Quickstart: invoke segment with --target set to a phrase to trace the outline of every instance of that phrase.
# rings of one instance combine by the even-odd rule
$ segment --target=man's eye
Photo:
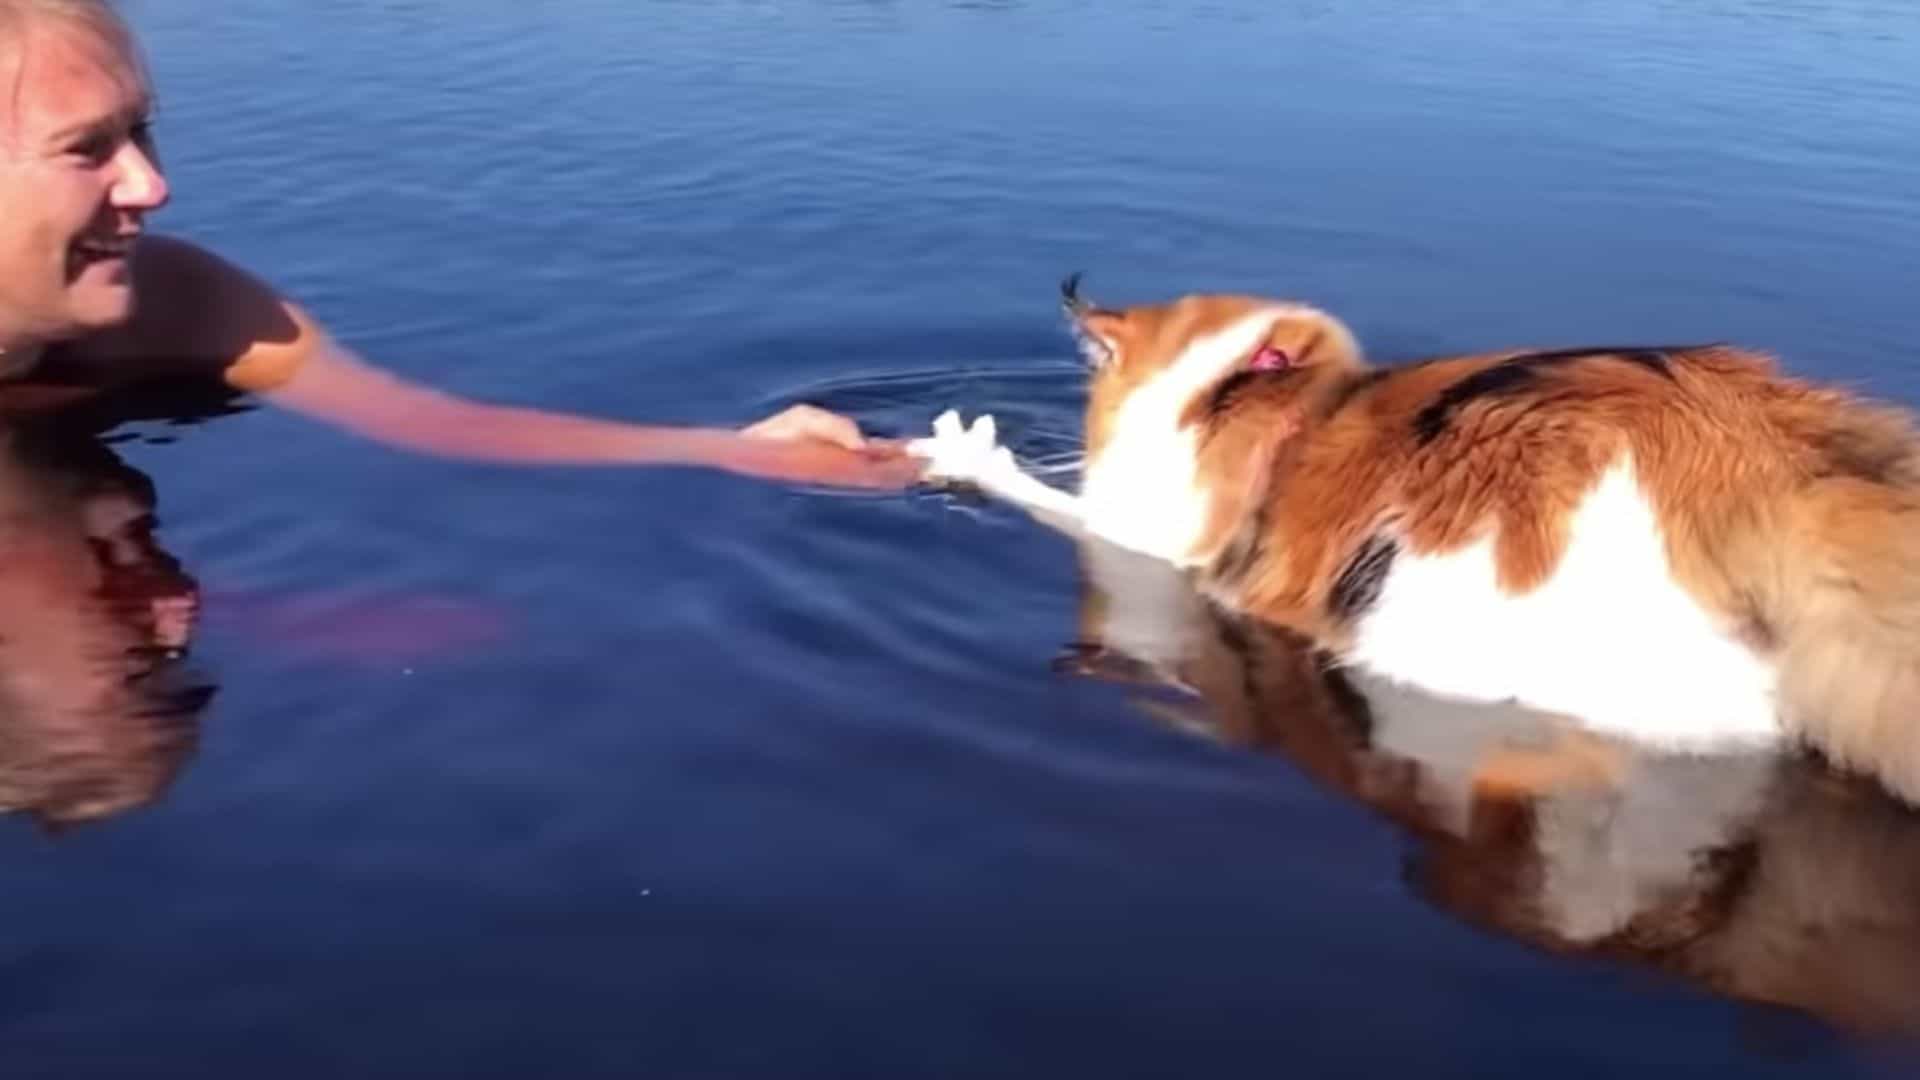
[[[117,140],[104,134],[86,137],[72,144],[68,149],[68,153],[91,162],[103,162],[113,155]]]
[[[68,153],[93,164],[103,163],[111,159],[123,144],[130,141],[144,152],[151,153],[153,142],[152,123],[143,120],[123,130],[108,130],[84,136],[68,147]]]

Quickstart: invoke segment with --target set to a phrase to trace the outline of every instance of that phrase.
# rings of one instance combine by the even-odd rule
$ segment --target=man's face
[[[0,55],[0,348],[57,341],[119,323],[131,315],[134,302],[129,260],[145,214],[163,205],[169,194],[146,130],[151,97],[140,67],[116,45],[84,30],[50,23],[29,24],[9,56]]]

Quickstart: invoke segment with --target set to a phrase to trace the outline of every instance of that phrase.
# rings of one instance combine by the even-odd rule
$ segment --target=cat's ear
[[[1364,366],[1364,359],[1356,337],[1340,320],[1324,312],[1309,307],[1294,307],[1277,317],[1267,336],[1250,355],[1247,366],[1256,371],[1272,371],[1308,367],[1327,367],[1357,369]]]
[[[1093,312],[1079,318],[1070,320],[1070,325],[1081,352],[1089,364],[1095,367],[1105,367],[1117,361],[1121,354],[1125,327],[1125,316],[1116,313],[1104,312]]]
[[[1063,281],[1061,287],[1061,303],[1069,326],[1083,355],[1089,364],[1100,367],[1113,363],[1120,355],[1125,334],[1126,318],[1124,313],[1100,309],[1079,293],[1080,273],[1076,272]]]

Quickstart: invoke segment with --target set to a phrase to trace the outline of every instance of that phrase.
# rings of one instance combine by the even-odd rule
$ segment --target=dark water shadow
[[[1283,757],[1322,787],[1392,820],[1410,841],[1403,881],[1421,899],[1472,925],[1551,953],[1654,970],[1755,1007],[1749,1039],[1772,1056],[1788,1052],[1798,1036],[1779,1014],[1816,1019],[1832,1029],[1909,1050],[1920,1037],[1920,813],[1803,755],[1758,752],[1717,756],[1668,754],[1582,731],[1562,718],[1510,705],[1488,706],[1445,701],[1362,674],[1333,671],[1304,639],[1209,605],[1166,565],[1092,541],[1082,544],[1081,638],[1057,662],[1062,672],[1134,684],[1141,708],[1168,723],[1231,745]]]

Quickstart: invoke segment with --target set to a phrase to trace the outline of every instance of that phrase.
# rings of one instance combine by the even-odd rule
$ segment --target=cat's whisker
[[[1039,475],[1058,475],[1077,474],[1083,470],[1083,455],[1075,454],[1063,459],[1038,459],[1021,463],[1025,467]]]

